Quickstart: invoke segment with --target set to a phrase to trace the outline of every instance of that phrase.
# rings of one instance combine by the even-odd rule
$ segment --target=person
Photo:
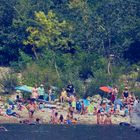
[[[33,102],[38,99],[38,90],[37,85],[35,85],[32,90],[31,99]]]
[[[96,117],[97,119],[97,124],[100,124],[101,118],[101,113],[99,108],[97,111]]]
[[[29,118],[33,118],[34,113],[37,107],[36,106],[35,102],[30,101],[30,102],[26,107],[28,110],[29,114]]]
[[[22,94],[19,90],[16,95],[15,102],[22,102]]]
[[[111,92],[111,99],[110,99],[113,104],[114,104],[115,98],[115,93],[113,92]]]
[[[106,116],[104,121],[104,125],[105,124],[111,125],[112,124],[111,117],[111,113],[108,113],[104,116]]]
[[[52,101],[52,96],[51,98],[52,94],[52,90],[51,86],[49,86],[48,91],[49,102]]]
[[[67,86],[66,90],[68,94],[68,98],[69,97],[72,95],[74,95],[75,91],[75,89],[72,83],[71,82],[70,80]]]
[[[139,100],[138,95],[134,101],[133,108],[137,108],[136,107],[139,102]]]
[[[127,99],[129,95],[128,87],[125,87],[125,89],[122,94],[123,99],[126,100],[127,100]]]
[[[73,124],[77,124],[78,121],[77,118],[75,118],[71,121],[72,123]]]
[[[79,114],[84,115],[85,113],[85,106],[83,101],[82,100],[81,107],[81,113]]]
[[[64,118],[62,114],[61,114],[59,118],[59,122],[60,124],[64,124]]]
[[[53,124],[58,124],[59,122],[58,116],[58,112],[55,112],[54,117]]]
[[[63,88],[62,87],[61,95],[60,96],[60,100],[62,104],[67,98],[67,93],[65,89]]]
[[[79,100],[77,100],[76,103],[76,109],[79,114],[81,111],[81,104]]]
[[[7,107],[6,113],[8,116],[12,116],[20,118],[20,115],[18,113],[14,112],[13,112],[11,107],[9,107],[8,109]]]
[[[119,91],[117,87],[118,86],[114,86],[113,90],[115,97],[115,101],[117,99]]]
[[[10,117],[8,116],[10,115],[7,115],[5,111],[0,107],[0,116]]]
[[[43,84],[41,84],[39,88],[38,86],[38,89],[39,99],[45,100],[44,99],[45,90]]]
[[[75,98],[74,98],[71,103],[71,105],[73,109],[73,111],[76,111],[76,102]]]
[[[92,101],[90,101],[90,105],[88,107],[88,112],[91,116],[93,114],[94,110],[94,106]]]
[[[52,109],[51,116],[50,115],[51,118],[50,123],[53,124],[54,122],[55,110],[56,109]]]

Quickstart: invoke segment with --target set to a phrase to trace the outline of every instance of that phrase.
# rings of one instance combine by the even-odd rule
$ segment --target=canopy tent
[[[15,90],[17,90],[30,93],[32,92],[32,87],[25,85],[21,85],[23,86],[19,86],[15,87]]]
[[[103,86],[99,88],[101,90],[108,93],[112,92],[112,87],[108,86]]]

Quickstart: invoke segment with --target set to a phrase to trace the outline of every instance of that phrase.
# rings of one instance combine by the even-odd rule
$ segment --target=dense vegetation
[[[18,72],[22,73],[22,83],[29,85],[44,83],[47,87],[49,84],[59,87],[63,87],[67,84],[68,80],[71,80],[75,86],[77,91],[81,96],[84,92],[90,95],[98,92],[99,86],[104,85],[111,85],[109,86],[118,85],[121,89],[127,84],[127,80],[131,81],[129,86],[134,87],[135,82],[140,80],[140,73],[139,69],[140,59],[140,14],[138,9],[140,2],[139,0],[0,0],[0,65],[5,66],[9,66],[13,68],[15,72]]]

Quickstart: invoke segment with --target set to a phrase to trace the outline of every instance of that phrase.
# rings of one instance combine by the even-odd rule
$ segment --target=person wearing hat
[[[45,92],[44,87],[42,83],[38,89],[39,97],[39,99],[42,99],[43,101]]]

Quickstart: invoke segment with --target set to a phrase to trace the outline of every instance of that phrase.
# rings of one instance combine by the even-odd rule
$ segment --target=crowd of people
[[[129,91],[128,87],[125,87],[121,97],[119,95],[119,89],[116,87],[111,88],[110,93],[106,93],[108,97],[104,98],[98,95],[97,98],[87,97],[88,98],[79,99],[76,95],[75,89],[73,84],[70,81],[66,88],[62,88],[62,89],[59,95],[59,102],[55,95],[52,87],[49,87],[46,94],[43,84],[41,84],[38,88],[36,84],[32,89],[30,98],[26,100],[20,95],[22,94],[17,93],[16,99],[13,101],[9,99],[7,102],[8,102],[8,108],[7,106],[5,111],[1,105],[0,108],[0,115],[8,117],[14,116],[12,117],[22,118],[22,116],[14,110],[15,108],[21,111],[25,109],[29,110],[28,111],[29,117],[30,120],[34,119],[34,113],[41,109],[42,113],[48,106],[48,104],[53,103],[57,100],[60,104],[61,105],[66,105],[67,107],[66,115],[58,113],[57,106],[53,106],[49,107],[51,110],[50,120],[49,123],[54,124],[77,124],[78,120],[77,116],[83,116],[89,114],[87,115],[95,116],[97,124],[112,124],[112,116],[117,116],[119,115],[123,117],[131,117],[131,113],[136,107],[139,102],[139,98],[135,97],[134,93]],[[36,118],[36,123],[40,122],[40,118]],[[27,120],[27,118],[25,122],[29,122]]]

